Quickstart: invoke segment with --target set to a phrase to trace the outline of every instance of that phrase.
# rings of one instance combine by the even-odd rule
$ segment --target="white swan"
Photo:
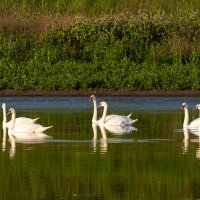
[[[94,110],[93,111],[92,123],[96,123],[99,124],[100,122],[100,120],[97,120],[97,106],[96,99],[95,95],[91,95],[90,98],[89,102],[90,101],[93,101]],[[118,115],[112,114],[110,115],[106,115],[105,121],[107,121],[113,118],[117,117],[121,117],[121,115]],[[123,116],[126,117],[130,118],[130,117],[132,113],[127,116]]]
[[[98,119],[98,124],[102,125],[115,126],[122,126],[131,125],[137,121],[137,119],[134,119],[134,120],[129,117],[131,116],[127,116],[119,115],[117,117],[109,118],[111,119],[106,119],[107,109],[108,106],[106,102],[101,102],[97,108],[102,107],[104,108],[102,117],[99,121]]]
[[[40,117],[33,119],[25,117],[19,117],[15,119],[15,126],[21,126],[19,125],[26,123],[24,124],[31,123],[35,123]],[[11,121],[7,122],[6,108],[6,104],[4,103],[2,104],[3,114],[3,123],[2,121],[3,127],[9,128],[11,125]]]
[[[11,113],[12,114],[11,125],[10,125],[8,130],[8,134],[12,134],[13,135],[17,138],[17,137],[21,138],[25,138],[34,136],[33,134],[39,133],[38,134],[38,136],[39,138],[41,134],[43,137],[43,132],[52,127],[53,126],[45,127],[41,126],[43,125],[32,123],[26,123],[22,124],[19,126],[15,126],[16,117],[16,113],[14,108],[10,108],[9,112],[7,113],[9,114]]]
[[[198,118],[189,123],[189,115],[188,104],[184,102],[183,104],[182,102],[182,109],[184,109],[184,117],[183,128],[195,129],[199,128],[200,124],[200,118]]]

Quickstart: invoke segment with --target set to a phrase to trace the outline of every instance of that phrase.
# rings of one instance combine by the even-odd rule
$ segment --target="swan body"
[[[43,125],[32,123],[28,123],[20,124],[20,126],[15,126],[16,116],[16,114],[15,109],[11,108],[8,112],[12,114],[12,118],[10,122],[11,125],[9,126],[8,133],[14,135],[17,139],[17,137],[24,138],[22,137],[26,138],[30,136],[31,134],[36,133],[41,133],[52,127],[53,126],[45,127],[41,126]]]
[[[45,127],[41,126],[43,125],[37,124],[25,124],[18,126],[14,126],[14,129],[13,127],[12,132],[19,133],[41,133],[52,127],[53,126]]]
[[[184,109],[184,117],[183,128],[195,129],[199,128],[200,124],[200,118],[198,118],[189,123],[189,114],[188,105],[187,103],[183,103],[182,105],[182,109]]]
[[[19,126],[23,124],[34,123],[40,118],[40,117],[33,119],[25,117],[19,117],[15,119],[15,126]],[[2,104],[3,114],[3,127],[4,127],[8,128],[12,126],[11,121],[7,122],[6,108],[6,104],[4,103]]]
[[[52,137],[44,133],[40,132],[41,133],[37,132],[35,133],[27,132],[17,132],[13,133],[14,138],[15,136],[16,142],[30,142],[28,143],[33,142],[42,142],[46,140],[44,139],[51,139]]]
[[[99,109],[99,107],[103,107],[104,108],[102,117],[99,121],[98,119],[98,124],[102,125],[111,126],[125,126],[134,124],[137,120],[138,119],[134,119],[134,120],[130,118],[130,115],[126,116],[121,115],[117,115],[116,117],[106,119],[107,109],[108,106],[106,102],[101,102],[98,107]]]
[[[91,95],[90,97],[90,101],[93,101],[94,110],[93,112],[92,123],[95,123],[100,124],[101,122],[101,120],[97,120],[97,106],[96,99],[95,95]],[[105,120],[106,121],[110,120],[117,117],[121,117],[121,115],[112,114],[110,115],[106,115]],[[127,116],[123,116],[126,117],[130,118],[132,114],[132,113]]]
[[[124,127],[120,126],[105,126],[105,129],[111,133],[115,135],[121,135],[131,133],[133,131],[137,131],[137,128],[136,128],[132,126],[122,126]]]

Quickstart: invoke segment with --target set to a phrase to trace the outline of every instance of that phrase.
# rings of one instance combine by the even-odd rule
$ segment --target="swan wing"
[[[106,116],[105,121],[107,121],[113,118],[117,117],[121,117],[130,118],[132,114],[132,113],[126,116],[113,114],[109,115]]]
[[[105,120],[105,125],[115,126],[119,126],[130,125],[135,122],[134,121],[134,120],[131,119],[126,116],[120,116],[118,117],[112,118],[106,121]]]
[[[36,133],[43,132],[52,127],[53,126],[45,127],[39,124],[32,123],[28,123],[26,124],[21,124],[18,126],[14,126],[13,130],[12,131],[12,132],[17,133]]]
[[[16,123],[35,123],[40,117],[33,119],[25,117],[20,117],[16,118],[15,124]]]
[[[105,119],[105,121],[107,121],[111,119],[116,117],[120,117],[120,115],[110,114],[112,115],[107,115]]]
[[[24,117],[18,117],[17,119],[16,117],[15,124],[16,128],[17,126],[21,127],[19,126],[24,126],[24,123],[26,125],[30,123],[34,123],[41,117],[33,119]],[[11,121],[10,121],[6,123],[6,127],[8,128],[11,127],[12,123]]]

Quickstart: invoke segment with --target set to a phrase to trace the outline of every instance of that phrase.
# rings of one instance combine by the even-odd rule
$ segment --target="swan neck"
[[[93,123],[97,122],[97,107],[96,100],[93,100],[93,108],[94,106],[93,115],[92,122],[95,122]]]
[[[107,105],[108,104],[104,105],[104,108],[102,116],[102,123],[104,124],[105,123],[105,119],[107,114]]]
[[[10,129],[13,130],[15,125],[16,117],[16,113],[14,109],[12,113],[11,124]]]
[[[188,108],[185,107],[184,110],[184,115],[185,113],[184,118],[183,127],[188,127],[189,119],[189,113]]]
[[[92,124],[93,134],[93,140],[96,140],[97,138],[97,125],[96,124]]]
[[[2,121],[3,124],[3,128],[7,122],[6,108],[6,106],[4,106],[2,107],[3,111],[3,123]]]

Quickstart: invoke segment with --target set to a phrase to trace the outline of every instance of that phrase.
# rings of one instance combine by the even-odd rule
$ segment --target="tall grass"
[[[96,16],[96,15],[108,13],[113,14],[126,11],[133,14],[136,13],[140,9],[145,9],[151,11],[160,9],[168,13],[183,13],[187,12],[196,11],[200,9],[199,0],[189,0],[191,1],[183,0],[176,1],[170,0],[148,0],[144,1],[136,0],[94,0],[96,1],[88,0],[73,0],[75,1],[69,0],[68,1],[62,0],[36,0],[32,1],[26,0],[1,0],[0,5],[2,15],[3,14],[13,14],[17,12],[20,16],[38,15],[64,14],[80,14]]]

